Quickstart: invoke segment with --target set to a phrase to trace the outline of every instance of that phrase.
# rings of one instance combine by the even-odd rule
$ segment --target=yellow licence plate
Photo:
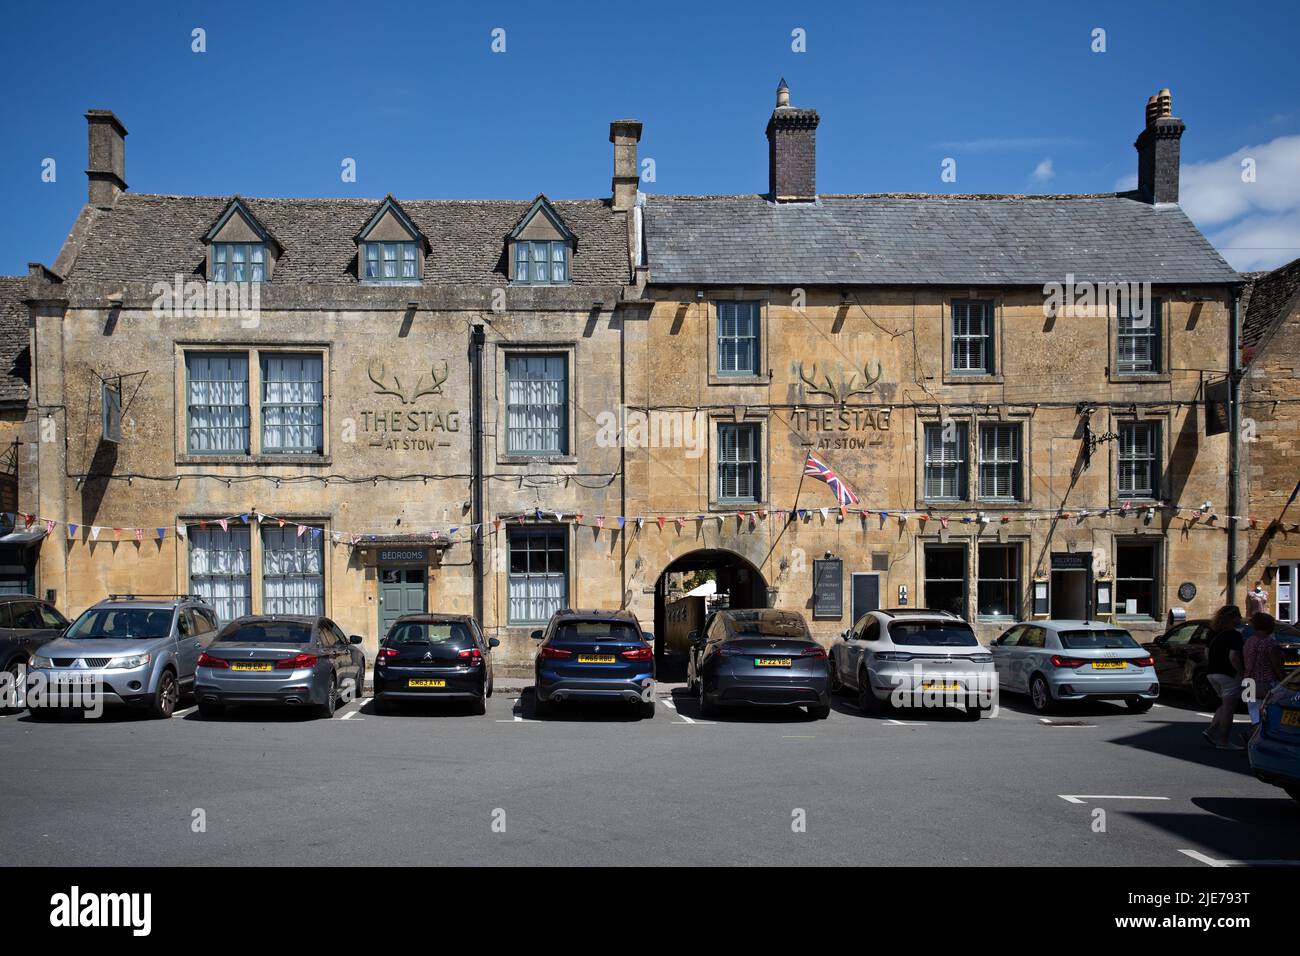
[[[1281,725],[1295,727],[1300,727],[1300,710],[1283,710],[1281,717]]]
[[[229,666],[232,671],[251,672],[270,672],[273,668],[272,664],[268,663],[233,663]]]
[[[1284,663],[1285,666],[1289,668],[1294,667],[1300,667],[1300,660],[1286,660]]]
[[[1093,669],[1124,669],[1127,663],[1123,661],[1096,661],[1091,664]]]
[[[791,665],[791,658],[756,658],[754,663],[756,667],[774,667],[789,668]]]
[[[612,655],[579,655],[578,660],[579,663],[601,664],[610,664],[615,663],[616,658]]]
[[[957,691],[963,689],[961,682],[951,681],[930,681],[922,683],[922,690]]]
[[[446,688],[446,681],[439,679],[408,679],[408,688]]]

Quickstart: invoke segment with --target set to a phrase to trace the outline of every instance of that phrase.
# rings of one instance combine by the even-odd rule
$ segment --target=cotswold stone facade
[[[639,122],[614,121],[611,197],[590,200],[446,201],[154,196],[126,191],[124,127],[110,112],[90,111],[91,197],[55,264],[33,267],[24,287],[37,370],[23,439],[35,450],[20,477],[20,508],[44,529],[35,581],[73,614],[109,592],[201,591],[225,614],[319,610],[365,638],[369,653],[395,614],[423,608],[480,614],[487,632],[502,639],[501,669],[527,667],[533,630],[557,607],[628,607],[659,634],[674,572],[711,571],[732,604],[799,609],[826,641],[871,606],[943,606],[967,617],[989,638],[1017,617],[1106,615],[1154,631],[1173,606],[1206,616],[1228,595],[1229,436],[1206,433],[1207,385],[1225,376],[1237,277],[1175,205],[1180,123],[1167,99],[1152,98],[1139,148],[1139,190],[1098,196],[817,196],[815,174],[816,110],[792,106],[784,82],[769,123],[770,195],[648,197],[637,193]],[[811,453],[859,497],[842,505],[828,484],[803,474]],[[1064,288],[1045,308],[1045,285]]]

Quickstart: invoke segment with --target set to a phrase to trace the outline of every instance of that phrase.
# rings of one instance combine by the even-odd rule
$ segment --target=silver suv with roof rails
[[[141,707],[157,718],[170,718],[181,696],[192,692],[198,658],[218,634],[218,616],[200,595],[113,595],[84,611],[59,638],[42,646],[29,662],[29,676],[42,675],[47,683],[93,685],[105,705]],[[49,709],[32,707],[31,713],[38,718]]]
[[[992,711],[996,702],[997,680],[991,652],[980,644],[969,624],[949,611],[920,608],[877,609],[864,615],[831,645],[829,666],[833,692],[856,691],[860,710],[867,714],[881,714],[893,707],[942,705],[960,707],[971,720]]]

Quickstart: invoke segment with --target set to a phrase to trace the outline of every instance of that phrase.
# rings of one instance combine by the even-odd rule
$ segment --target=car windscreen
[[[1063,648],[1076,650],[1097,649],[1123,649],[1127,650],[1140,649],[1141,645],[1124,629],[1107,629],[1105,630],[1076,630],[1059,632],[1059,638]]]
[[[895,644],[913,646],[957,647],[978,646],[978,641],[972,629],[966,624],[958,622],[895,622],[889,625],[889,634]]]
[[[311,642],[313,626],[305,622],[283,621],[267,621],[262,622],[232,623],[222,632],[218,640],[225,642],[241,642],[275,644],[306,644]]]
[[[174,612],[168,609],[126,608],[94,608],[83,613],[66,633],[66,637],[73,639],[112,639],[123,640],[160,639],[169,636]]]
[[[636,641],[641,639],[638,629],[629,623],[617,621],[566,621],[556,626],[554,641]]]
[[[461,621],[449,621],[445,622],[406,622],[395,625],[385,642],[390,645],[458,643],[470,642],[472,638],[468,627]]]

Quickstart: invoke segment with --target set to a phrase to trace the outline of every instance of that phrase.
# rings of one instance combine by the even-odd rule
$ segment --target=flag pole
[[[808,460],[811,454],[810,450],[806,450],[805,458],[802,464],[800,479],[797,486],[795,499],[790,514],[790,521],[797,520],[797,506],[806,474]],[[760,569],[765,567],[790,522],[788,520],[782,527],[760,565]]]

